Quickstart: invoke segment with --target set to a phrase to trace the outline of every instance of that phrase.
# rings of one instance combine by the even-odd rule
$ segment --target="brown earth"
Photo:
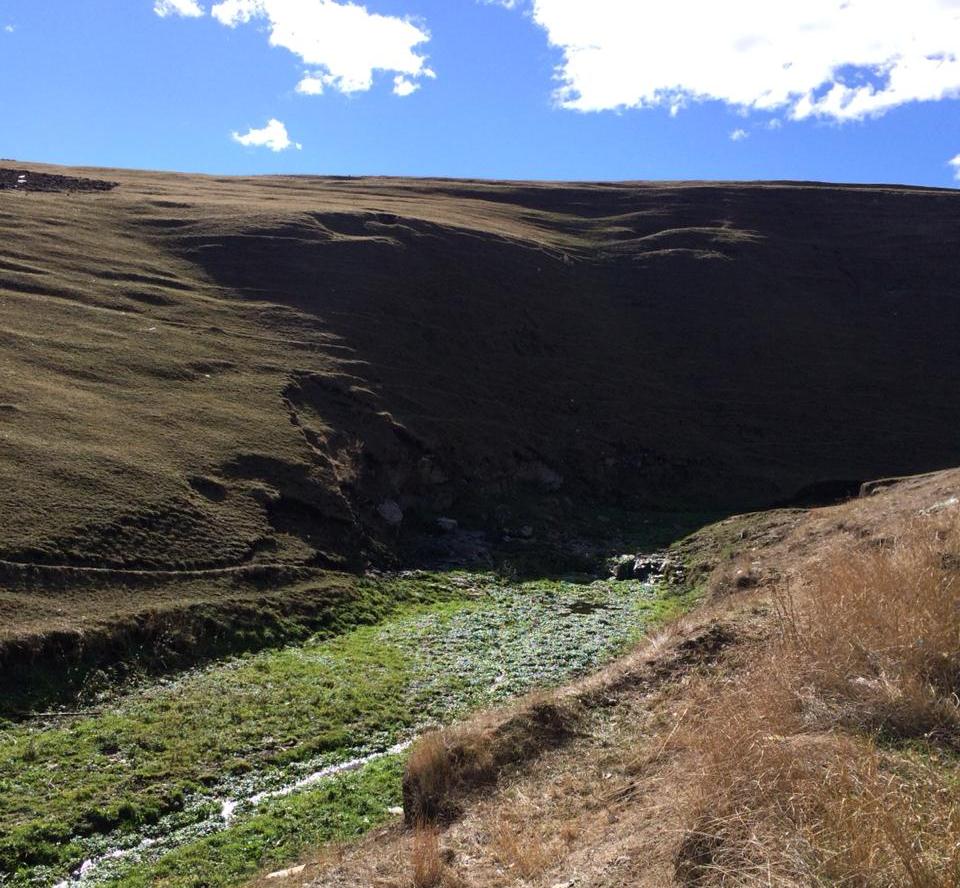
[[[31,170],[2,168],[0,172],[0,190],[7,189],[34,192],[74,192],[107,191],[116,187],[116,183],[84,177],[77,177],[35,172]]]
[[[412,787],[421,772],[446,774],[445,806],[428,812],[437,825],[415,830],[398,821],[357,841],[322,849],[304,857],[289,875],[255,880],[255,886],[336,888],[535,888],[654,888],[701,885],[798,886],[824,883],[778,872],[777,842],[767,834],[746,839],[748,855],[771,860],[772,869],[755,872],[690,867],[691,847],[699,837],[691,817],[703,794],[697,744],[705,723],[727,747],[713,753],[742,767],[736,742],[797,747],[798,760],[816,771],[819,752],[836,748],[848,768],[863,754],[890,777],[878,813],[895,818],[918,856],[888,847],[871,834],[870,860],[862,860],[848,883],[867,886],[910,885],[955,888],[960,868],[918,869],[923,854],[944,849],[958,868],[955,827],[960,821],[959,763],[953,747],[939,748],[936,739],[918,737],[911,743],[881,742],[838,725],[825,731],[810,721],[798,736],[739,736],[736,719],[747,720],[768,702],[751,695],[774,653],[782,619],[767,592],[800,583],[838,551],[848,559],[889,548],[921,527],[939,541],[960,528],[960,470],[883,483],[862,498],[831,508],[740,516],[706,529],[675,552],[710,566],[712,595],[702,609],[665,629],[622,660],[578,683],[519,702],[505,710],[483,713],[415,749],[408,770],[407,814],[424,814],[422,783]],[[810,805],[839,778],[824,769],[820,783],[795,786],[797,806]],[[744,591],[729,565],[756,571],[758,583]],[[837,790],[834,805],[856,811],[857,797],[848,787]],[[710,712],[718,697],[732,691],[731,710]],[[749,830],[758,828],[746,806],[737,815]],[[917,793],[904,809],[894,786]],[[845,839],[857,840],[852,821],[843,825]],[[861,811],[860,831],[873,826],[872,817]],[[939,569],[954,575],[958,565],[944,561]],[[481,751],[489,769],[477,780]],[[932,785],[930,808],[919,806]]]
[[[355,567],[388,560],[443,514],[492,535],[530,523],[539,539],[608,508],[732,511],[847,493],[864,479],[938,469],[960,462],[960,194],[945,190],[782,183],[553,184],[317,177],[222,178],[113,170],[77,170],[11,163],[0,173],[57,190],[0,189],[0,603],[10,634],[43,616],[32,607],[79,588],[67,569],[104,569],[101,614],[149,607],[129,572],[215,571],[249,567]],[[392,501],[404,511],[399,529],[383,518],[392,512]]]

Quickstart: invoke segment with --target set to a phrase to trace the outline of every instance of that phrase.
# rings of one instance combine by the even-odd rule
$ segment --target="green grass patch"
[[[102,709],[63,724],[36,722],[11,726],[0,733],[0,873],[14,873],[26,868],[72,864],[82,855],[77,840],[121,830],[137,830],[182,807],[186,799],[255,770],[283,773],[288,764],[355,747],[357,740],[395,734],[411,723],[404,699],[407,668],[395,647],[375,642],[375,628],[368,627],[327,639],[318,638],[307,649],[293,647],[240,657],[132,692]],[[464,588],[428,577],[362,583],[363,601],[340,618],[338,628],[363,620],[373,622],[404,602],[407,609],[468,594]]]
[[[135,866],[123,875],[101,883],[112,888],[227,888],[242,883],[261,870],[288,865],[308,849],[330,842],[358,836],[389,818],[388,808],[401,804],[403,756],[392,756],[372,763],[359,772],[332,779],[319,788],[267,803],[258,813],[227,831],[209,836],[176,849],[153,863]]]
[[[245,799],[288,786],[325,766],[388,747],[423,730],[538,687],[559,684],[614,657],[652,625],[687,608],[694,599],[634,582],[599,581],[588,583],[548,580],[509,585],[493,575],[414,575],[369,582],[370,620],[390,608],[390,619],[291,647],[238,657],[138,689],[85,716],[61,724],[24,723],[0,732],[0,874],[0,885],[49,886],[85,860],[147,841],[164,852],[157,861],[141,863],[137,873],[154,872],[152,884],[197,885],[210,873],[248,872],[262,865],[265,847],[278,840],[283,861],[302,835],[319,836],[357,828],[358,821],[342,821],[340,811],[323,811],[299,823],[284,813],[324,797],[325,788],[254,806]],[[237,800],[237,821],[226,829],[218,811],[224,798]],[[375,804],[390,807],[385,789]]]

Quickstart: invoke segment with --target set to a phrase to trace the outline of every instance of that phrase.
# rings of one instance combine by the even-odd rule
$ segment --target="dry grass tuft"
[[[536,817],[522,817],[516,809],[501,811],[491,830],[491,845],[494,856],[504,868],[526,880],[536,877],[553,865],[560,857],[559,851],[545,840]]]
[[[823,560],[804,582],[778,598],[781,634],[775,649],[725,684],[704,681],[695,705],[703,713],[675,741],[693,753],[697,780],[687,799],[688,829],[675,861],[679,881],[695,886],[840,885],[861,888],[957,888],[960,884],[960,703],[960,615],[957,571],[952,568],[958,536],[924,524],[885,549],[859,554],[837,553]]]
[[[471,731],[460,727],[426,734],[415,744],[408,759],[403,784],[405,821],[409,824],[421,825],[451,819],[459,811],[459,798],[466,788],[490,782],[495,779],[495,766],[487,733],[481,730]]]
[[[420,828],[414,835],[411,850],[411,864],[413,884],[414,888],[440,888],[444,881],[446,867],[441,856],[439,837],[437,830],[432,828]]]
[[[516,763],[530,760],[571,736],[578,721],[573,705],[536,694],[508,710],[486,714],[464,725],[426,735],[415,744],[408,759],[403,786],[405,819],[408,824],[418,825],[449,820],[457,815],[464,797],[479,787],[496,783],[503,768]]]
[[[960,571],[951,567],[958,548],[958,533],[921,525],[889,548],[863,553],[837,553],[825,561],[810,577],[806,587],[779,596],[785,655],[809,690],[805,704],[808,717],[823,725],[837,724],[900,739],[924,739],[960,747],[960,713],[957,696],[960,686]]]

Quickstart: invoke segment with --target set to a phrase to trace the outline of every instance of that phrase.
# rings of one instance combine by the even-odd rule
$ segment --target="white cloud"
[[[745,130],[740,128],[731,132],[729,137],[732,141],[737,142],[745,140],[749,138],[749,133]]]
[[[302,145],[291,141],[284,123],[276,119],[271,119],[266,126],[260,129],[251,129],[243,135],[237,132],[232,133],[233,140],[246,147],[265,147],[277,153],[291,148],[302,150]]]
[[[4,31],[7,33],[14,33],[16,29],[15,25],[9,24],[8,24],[4,26]]]
[[[195,0],[155,0],[154,5],[154,11],[158,16],[163,17],[174,15],[188,17],[199,17],[204,15],[204,8]]]
[[[297,84],[296,91],[304,95],[322,95],[329,82],[329,75],[326,76],[318,74],[305,74],[299,83]]]
[[[394,79],[394,87],[393,92],[398,96],[404,97],[411,94],[420,88],[420,84],[409,79],[401,75],[397,75]]]
[[[416,49],[430,39],[429,32],[408,20],[369,12],[364,6],[332,0],[223,0],[212,7],[211,14],[224,25],[235,27],[255,19],[265,19],[269,24],[271,45],[284,48],[298,56],[311,69],[298,84],[298,93],[316,95],[331,87],[346,93],[370,90],[375,71],[386,71],[402,77],[405,82],[416,88],[418,79],[434,75],[426,64],[426,57]]]
[[[960,181],[960,153],[956,156],[949,161],[948,160],[948,165],[952,167],[954,171],[954,176],[957,181]]]
[[[672,0],[668,3],[628,0],[533,0],[533,20],[546,30],[550,43],[562,51],[557,99],[562,107],[585,111],[661,106],[676,110],[693,101],[718,100],[735,107],[777,113],[793,119],[820,117],[843,121],[878,115],[908,102],[960,97],[960,0],[712,0]]]

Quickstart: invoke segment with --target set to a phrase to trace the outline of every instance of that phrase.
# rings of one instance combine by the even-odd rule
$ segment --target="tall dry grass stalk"
[[[431,732],[422,736],[414,745],[408,758],[404,782],[404,804],[406,818],[409,824],[427,824],[442,819],[453,807],[452,797],[456,794],[459,774],[458,763],[459,757],[455,753],[454,730]]]
[[[960,879],[960,579],[956,531],[923,524],[881,551],[833,554],[777,600],[782,635],[772,651],[725,683],[704,682],[698,693],[699,716],[677,741],[694,756],[696,778],[687,799],[689,827],[676,860],[677,875],[685,884],[703,886],[850,886],[854,888],[959,888]]]
[[[413,888],[439,888],[444,884],[446,868],[440,852],[439,832],[434,828],[425,827],[417,829],[413,837],[411,849],[411,864]]]

